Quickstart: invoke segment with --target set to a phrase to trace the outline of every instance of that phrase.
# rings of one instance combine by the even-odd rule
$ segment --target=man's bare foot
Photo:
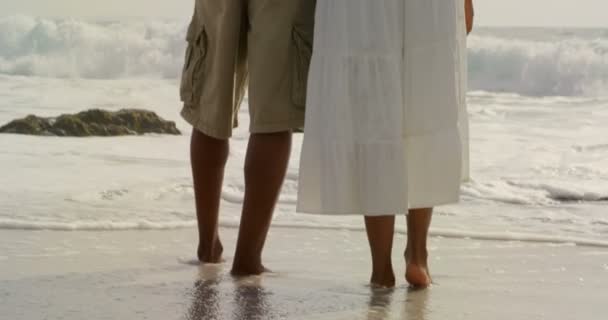
[[[417,288],[426,288],[432,284],[432,278],[431,278],[427,262],[428,253],[424,252],[418,255],[410,254],[410,250],[406,250],[405,256],[406,262],[406,271],[405,276],[406,280],[412,287]]]
[[[224,262],[222,257],[223,251],[223,247],[219,239],[216,243],[210,246],[204,246],[200,243],[197,251],[197,255],[200,262],[204,264],[215,264]]]
[[[394,274],[391,269],[390,273],[388,272],[384,274],[379,275],[373,274],[372,275],[370,282],[372,287],[388,288],[392,288],[394,287],[396,282]]]
[[[235,277],[243,277],[261,275],[261,274],[271,272],[270,270],[266,268],[261,264],[240,264],[234,263],[230,274]]]

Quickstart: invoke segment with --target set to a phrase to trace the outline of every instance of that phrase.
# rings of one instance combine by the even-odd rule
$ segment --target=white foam
[[[196,221],[177,221],[155,222],[145,220],[125,222],[102,221],[94,222],[87,221],[63,223],[54,222],[23,221],[0,219],[0,229],[11,230],[42,230],[65,231],[104,231],[139,230],[163,230],[196,227]],[[514,241],[580,245],[578,246],[608,247],[608,241],[562,236],[551,236],[512,232],[478,232],[470,230],[457,230],[432,228],[430,232],[431,236],[436,237],[483,240],[502,241]],[[324,223],[316,223],[311,221],[307,223],[279,222],[273,223],[273,227],[284,228],[327,230],[343,230],[361,232],[365,231],[364,226],[342,225],[328,225]],[[226,228],[238,228],[238,221],[221,221],[220,226]],[[396,227],[396,233],[405,234],[408,232],[403,228]]]
[[[594,39],[583,39],[570,37],[566,39],[526,40],[497,37],[490,35],[479,36],[471,35],[469,43],[469,54],[470,88],[476,90],[507,92],[513,92],[526,95],[541,96],[548,96],[603,95],[608,94],[608,41],[602,38]]]
[[[603,202],[608,202],[608,190],[605,185],[602,189],[598,187],[595,191],[594,189],[588,185],[582,185],[576,186],[545,183],[513,183],[513,185],[535,190],[539,190],[543,192],[547,198],[561,202],[594,202],[598,201]]]
[[[155,222],[146,220],[122,222],[112,221],[83,221],[61,222],[23,221],[12,219],[0,219],[0,229],[11,230],[43,230],[66,231],[107,231],[130,230],[158,230],[184,228],[196,226],[196,220],[184,221],[173,221]]]
[[[8,16],[0,19],[0,74],[31,76],[107,79],[154,76],[175,79],[179,76],[184,57],[186,21],[148,20],[112,22],[95,22],[73,19],[47,19],[24,16]],[[509,92],[537,96],[563,96],[608,94],[608,39],[572,35],[557,37],[558,32],[549,30],[534,38],[522,38],[504,37],[504,29],[487,29],[469,36],[470,87],[474,90]]]
[[[162,21],[95,23],[72,19],[56,20],[19,16],[0,18],[0,73],[15,75],[55,77],[74,77],[104,79],[112,79],[124,77],[157,76],[176,79],[183,61],[185,44],[184,37],[186,24]]]
[[[483,183],[474,180],[464,185],[462,189],[463,196],[481,199],[488,199],[511,204],[528,205],[545,205],[563,202],[608,202],[608,183],[601,181],[594,184],[590,180],[585,184],[575,184],[555,181],[535,182],[502,179],[497,181],[487,181]]]

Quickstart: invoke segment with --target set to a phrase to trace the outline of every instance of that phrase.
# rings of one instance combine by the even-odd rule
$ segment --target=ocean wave
[[[55,20],[20,16],[10,16],[0,19],[0,73],[13,75],[67,78],[73,77],[99,79],[112,79],[126,77],[160,76],[167,78],[177,78],[183,61],[185,44],[184,36],[186,24],[164,21],[140,21],[95,23],[72,19]]]
[[[0,220],[0,230],[38,230],[61,231],[114,231],[137,230],[167,230],[196,227],[196,221],[175,221],[155,222],[143,220],[139,221],[123,222],[100,221],[96,222],[72,222],[68,223],[54,222],[45,222],[10,220]],[[430,232],[431,236],[436,237],[499,241],[512,241],[577,245],[582,246],[604,247],[608,249],[608,241],[565,236],[551,236],[525,233],[505,232],[481,232],[466,230],[432,228]],[[365,232],[364,226],[343,225],[329,225],[321,223],[287,222],[273,222],[273,228],[313,229],[318,230],[342,230],[358,232]],[[240,222],[236,220],[222,220],[219,225],[224,228],[238,228]],[[400,234],[406,234],[406,229],[397,227],[396,232]]]
[[[608,202],[608,192],[606,192],[605,184],[599,184],[595,187],[586,185],[576,185],[557,182],[528,182],[509,180],[488,181],[482,183],[474,180],[462,186],[462,194],[466,197],[518,205],[552,205],[572,202],[581,203]]]
[[[158,222],[145,220],[120,222],[112,221],[85,221],[63,222],[39,221],[35,221],[8,219],[0,219],[0,229],[9,230],[39,230],[62,231],[109,231],[132,230],[163,230],[193,227],[197,225],[196,220],[170,221]]]
[[[608,93],[608,41],[600,38],[594,39],[573,38],[538,40],[509,39],[486,35],[482,36],[472,35],[469,40],[469,89],[496,92],[509,92],[532,96],[555,96],[604,95]]]
[[[0,73],[9,75],[72,78],[110,79],[138,77],[160,77],[177,80],[180,73],[184,57],[186,21],[147,20],[142,21],[93,22],[74,19],[47,19],[24,16],[8,16],[0,19]],[[537,39],[505,37],[499,28],[496,32],[485,30],[469,37],[469,84],[471,90],[498,92],[508,92],[531,96],[568,96],[608,94],[608,41],[601,38],[592,38],[573,35],[567,36],[548,30],[546,37]]]
[[[514,186],[526,189],[537,190],[541,191],[547,198],[559,202],[608,202],[608,192],[604,191],[596,190],[586,187],[578,187],[563,185],[544,183],[512,183]]]

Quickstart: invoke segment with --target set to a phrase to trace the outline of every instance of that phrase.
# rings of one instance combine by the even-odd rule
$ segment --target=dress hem
[[[427,203],[422,203],[408,206],[408,209],[403,208],[392,210],[384,210],[377,212],[362,213],[366,210],[358,210],[358,213],[353,210],[342,210],[336,209],[330,210],[326,210],[319,208],[307,208],[299,204],[297,206],[296,213],[301,214],[319,215],[342,216],[354,215],[363,216],[395,216],[403,214],[407,214],[408,211],[413,209],[432,208],[439,206],[441,206],[459,203],[460,196],[454,197],[456,198],[445,199],[433,202],[433,204]]]

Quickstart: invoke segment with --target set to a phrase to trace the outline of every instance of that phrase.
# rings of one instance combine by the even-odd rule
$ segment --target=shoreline
[[[138,223],[102,223],[95,225],[86,223],[75,225],[56,223],[23,223],[0,219],[0,230],[23,231],[75,232],[105,232],[156,231],[185,230],[196,228],[196,220],[171,223],[142,222]],[[431,227],[429,236],[435,238],[494,241],[517,241],[527,243],[538,243],[560,245],[569,245],[583,247],[608,248],[608,241],[566,236],[539,235],[521,232],[478,232]],[[290,229],[340,231],[365,232],[364,226],[331,226],[316,224],[273,222],[271,228]],[[239,223],[235,221],[220,221],[219,226],[226,229],[238,229]],[[402,226],[396,226],[395,234],[407,235],[407,230]]]

